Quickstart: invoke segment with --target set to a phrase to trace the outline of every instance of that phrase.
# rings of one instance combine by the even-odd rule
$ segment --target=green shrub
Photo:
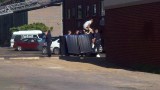
[[[14,27],[10,28],[10,30],[11,32],[23,30],[40,30],[44,32],[48,30],[53,30],[53,27],[49,27],[42,23],[34,23],[32,24],[26,24],[18,27]]]

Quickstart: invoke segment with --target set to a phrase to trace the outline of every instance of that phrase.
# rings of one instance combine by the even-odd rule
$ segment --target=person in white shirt
[[[93,32],[92,28],[90,27],[93,22],[93,19],[86,21],[83,26],[84,30],[84,32],[87,34],[91,34],[89,33]]]

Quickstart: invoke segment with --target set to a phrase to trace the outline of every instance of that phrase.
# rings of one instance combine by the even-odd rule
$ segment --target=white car
[[[52,43],[50,48],[52,53],[57,55],[60,54],[60,39],[58,38],[54,39],[56,38],[52,39]],[[47,45],[44,45],[42,48],[42,54],[47,54]]]

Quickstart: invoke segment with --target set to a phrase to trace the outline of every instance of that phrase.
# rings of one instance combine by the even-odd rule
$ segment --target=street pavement
[[[159,90],[160,86],[160,75],[135,71],[130,71],[122,69],[106,68],[90,64],[77,62],[71,62],[57,59],[53,59],[51,60],[46,58],[42,60],[25,61],[27,60],[0,60],[0,90]]]
[[[48,57],[43,57],[35,60],[33,59],[28,60],[22,59],[12,59],[14,60],[8,59],[0,59],[0,90],[159,90],[160,86],[160,75],[158,74],[149,73],[137,71],[134,71],[119,67],[109,63],[104,59],[106,58],[94,58],[66,57],[58,57],[54,56],[50,58]],[[0,51],[4,51],[5,52],[0,52],[0,55],[7,55],[7,54],[11,56],[15,54],[18,56],[22,55],[27,53],[29,57],[31,55],[30,54],[39,56],[41,52],[35,51],[25,51],[17,54],[16,51],[13,50],[9,48],[1,48]]]
[[[14,48],[6,47],[0,47],[0,59],[18,59],[16,58],[23,59],[37,59],[45,57],[47,57],[47,55],[43,55],[42,52],[43,51],[37,51],[39,50],[35,51],[31,50],[25,51],[15,51]],[[52,57],[58,57],[61,55],[58,55],[52,54]],[[105,55],[103,52],[101,55],[100,53],[101,57],[105,57]]]
[[[40,68],[26,67],[18,66],[14,66],[2,65],[4,66],[0,66],[0,90],[106,90],[107,88],[110,90],[117,90],[112,87],[108,86],[104,83],[100,81],[102,80],[100,78],[96,78],[91,74],[87,73],[75,72],[70,72],[55,70]]]
[[[0,57],[22,57],[26,56],[27,57],[38,56],[42,55],[41,51],[15,51],[14,48],[6,47],[0,47]]]
[[[37,50],[37,51],[30,50],[22,51],[15,51],[14,48],[6,47],[0,47],[0,58],[6,58],[4,59],[13,58],[20,58],[20,57],[28,59],[26,57],[34,58],[37,57],[46,57],[46,55],[43,55],[42,52]],[[56,55],[52,54],[52,57],[56,57],[60,55]]]

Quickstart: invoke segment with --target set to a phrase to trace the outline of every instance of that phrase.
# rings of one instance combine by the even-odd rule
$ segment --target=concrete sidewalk
[[[41,51],[16,51],[12,48],[8,47],[0,47],[0,52],[1,50],[0,55],[0,60],[4,60],[8,59],[6,60],[10,59],[8,60],[17,59],[28,60],[32,59],[35,60],[39,60],[40,58],[44,59],[42,58],[48,58],[47,55],[43,55]],[[52,57],[49,58],[58,58],[62,56],[60,55],[56,55],[52,54]],[[105,54],[100,54],[101,57],[105,57]],[[77,58],[81,58],[81,59],[86,57],[82,57],[76,56],[77,57],[76,60]],[[72,55],[71,55],[69,56],[74,57],[76,57]],[[94,56],[93,58],[95,58]]]

